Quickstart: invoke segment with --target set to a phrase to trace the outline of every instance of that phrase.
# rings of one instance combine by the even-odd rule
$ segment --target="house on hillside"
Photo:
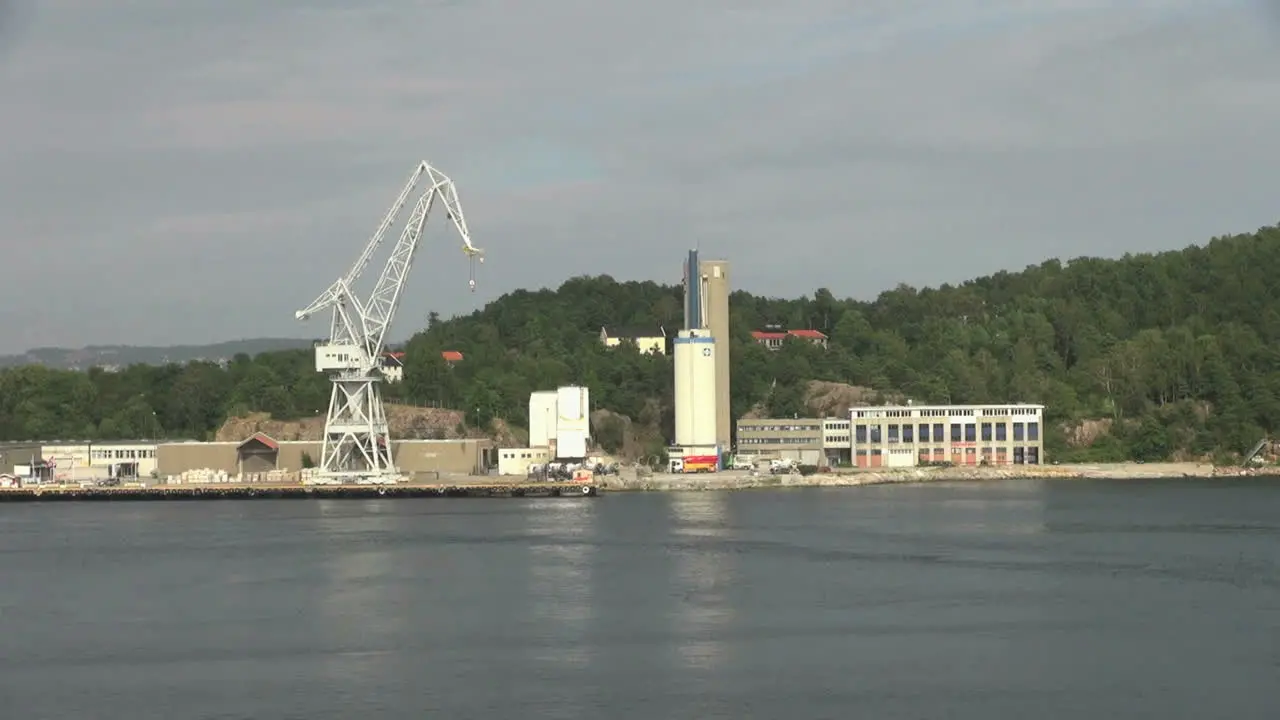
[[[404,376],[404,357],[405,353],[400,351],[385,352],[382,359],[381,368],[382,375],[388,383],[398,383],[402,381]]]
[[[753,339],[760,344],[771,350],[777,350],[781,348],[788,337],[804,340],[826,349],[828,345],[828,337],[822,332],[811,329],[795,329],[785,330],[779,327],[770,327],[762,331],[755,331],[751,333]]]
[[[600,342],[606,347],[617,347],[624,342],[634,342],[642,354],[670,354],[671,349],[672,337],[662,326],[643,326],[639,327],[600,327]]]

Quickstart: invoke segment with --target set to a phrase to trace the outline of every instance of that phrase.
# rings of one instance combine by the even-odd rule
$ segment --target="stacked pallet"
[[[176,475],[170,475],[166,477],[165,484],[181,484],[186,485],[219,484],[233,482],[232,478],[226,471],[207,469],[188,470]]]

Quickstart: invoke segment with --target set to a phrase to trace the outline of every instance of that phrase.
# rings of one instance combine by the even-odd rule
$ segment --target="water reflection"
[[[956,484],[937,507],[948,520],[947,525],[939,529],[961,533],[1011,535],[1036,535],[1046,532],[1045,512],[1047,491],[1045,482],[1036,480],[1019,480],[1011,482]]]
[[[409,628],[410,610],[396,591],[397,562],[394,540],[405,527],[390,500],[357,501],[319,501],[315,541],[325,547],[322,563],[323,577],[316,600],[320,620],[316,632],[325,639],[324,673],[336,681],[349,682],[353,679],[372,679],[393,668],[391,657]]]
[[[734,577],[733,557],[723,549],[724,542],[732,537],[732,530],[728,526],[728,493],[671,493],[670,500],[673,533],[678,541],[672,587],[676,595],[676,605],[672,619],[677,651],[687,669],[710,670],[720,666],[726,654],[723,635],[733,618],[732,605],[727,596],[728,588]]]
[[[539,641],[531,644],[534,660],[554,664],[569,669],[586,667],[592,659],[586,636],[595,613],[592,568],[597,517],[597,502],[549,498],[528,501],[523,513],[528,523],[526,531],[529,537],[529,612],[534,631]],[[554,642],[542,641],[554,637]]]

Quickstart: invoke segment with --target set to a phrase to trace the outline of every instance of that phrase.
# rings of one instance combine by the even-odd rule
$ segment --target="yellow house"
[[[606,347],[616,347],[625,342],[633,342],[643,354],[668,354],[671,340],[664,328],[660,326],[654,327],[622,327],[612,328],[602,327],[600,331],[600,337],[602,344]]]

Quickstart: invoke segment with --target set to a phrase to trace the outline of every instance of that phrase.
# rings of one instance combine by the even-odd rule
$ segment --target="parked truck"
[[[716,472],[719,468],[719,458],[715,455],[706,455],[704,456],[686,456],[682,458],[682,468],[681,472],[688,473],[693,473]]]

